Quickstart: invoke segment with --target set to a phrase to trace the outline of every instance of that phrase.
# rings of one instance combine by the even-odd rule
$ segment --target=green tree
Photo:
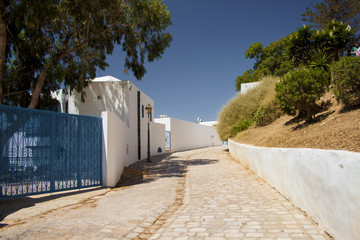
[[[308,66],[312,68],[319,68],[326,72],[329,72],[330,68],[330,62],[331,55],[329,56],[324,50],[316,49],[313,53],[312,58],[309,63]]]
[[[344,55],[345,50],[350,49],[351,45],[350,45],[353,41],[355,35],[355,31],[348,25],[341,22],[331,21],[326,26],[322,31],[317,31],[313,37],[316,48],[326,51],[329,56],[331,55],[335,61],[339,60],[340,56]]]
[[[238,76],[236,80],[236,91],[241,91],[241,84],[246,83],[253,82],[253,70],[251,69],[247,70],[242,76]]]
[[[96,69],[103,69],[107,68],[106,55],[112,54],[115,45],[120,45],[125,53],[125,69],[131,70],[137,79],[141,79],[146,72],[144,64],[159,59],[169,45],[172,38],[170,33],[164,32],[171,23],[170,14],[162,0],[96,0],[92,1],[76,0],[16,0],[10,1],[0,0],[1,17],[0,24],[0,59],[4,59],[1,66],[4,70],[0,76],[1,94],[0,99],[9,104],[18,104],[32,108],[37,108],[40,98],[43,103],[50,100],[50,91],[59,88],[63,84],[79,92],[89,84],[87,80],[95,77]],[[2,36],[6,36],[5,47],[5,54],[1,51],[4,46]],[[5,25],[5,32],[1,24]]]
[[[337,100],[341,102],[348,107],[355,106],[360,104],[360,57],[342,57],[339,61],[333,62],[331,66],[331,73],[334,89],[334,93]]]
[[[264,49],[263,53],[261,57],[261,63],[259,68],[265,68],[269,69],[271,75],[277,76],[281,76],[286,73],[293,68],[291,67],[293,66],[288,67],[283,63],[288,62],[290,63],[287,58],[284,54],[285,53],[285,49],[288,43],[288,39],[286,38],[282,38],[277,41],[273,42],[272,42],[267,46]]]
[[[254,43],[248,48],[248,49],[245,54],[246,58],[255,59],[254,70],[257,69],[258,66],[260,62],[262,53],[263,53],[263,47],[262,43],[258,42]]]
[[[275,76],[282,76],[290,70],[294,68],[293,62],[287,58],[285,54],[285,50],[287,45],[288,39],[286,38],[282,38],[279,40],[271,43],[264,48],[260,42],[252,44],[246,52],[246,58],[257,59],[252,70],[247,70],[242,76],[238,76],[236,80],[236,91],[240,91],[241,83],[245,83],[259,81],[261,78],[272,75]]]
[[[313,50],[315,47],[313,38],[314,30],[311,29],[311,26],[305,26],[305,24],[303,28],[299,28],[296,32],[294,32],[290,35],[286,51],[287,56],[293,61],[296,66],[297,67],[301,65],[307,65],[308,62],[311,58],[311,54]]]
[[[317,31],[313,30],[311,26],[305,26],[292,33],[289,38],[288,44],[286,48],[286,55],[295,62],[296,67],[303,66],[307,66],[314,57],[314,51],[323,51],[328,56],[332,56],[334,60],[338,60],[340,56],[344,55],[344,50],[348,49],[354,37],[354,32],[349,26],[339,22],[332,21],[328,23],[324,29]]]
[[[359,0],[325,0],[322,2],[314,4],[312,2],[311,7],[307,8],[305,13],[301,14],[303,21],[309,22],[314,24],[319,29],[324,29],[329,22],[333,21],[342,22],[347,25],[350,25],[356,32],[360,32],[360,5]]]
[[[275,91],[276,89],[276,97],[280,104],[281,109],[286,113],[290,115],[294,115],[298,114],[300,117],[303,113],[307,121],[311,121],[313,117],[317,111],[318,107],[316,102],[324,93],[326,89],[327,84],[328,74],[319,68],[311,68],[309,69],[303,69],[289,72],[286,76],[282,78],[280,82],[276,84]]]

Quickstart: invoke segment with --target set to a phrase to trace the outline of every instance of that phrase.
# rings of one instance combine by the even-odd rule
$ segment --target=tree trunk
[[[36,108],[38,104],[41,91],[45,80],[47,75],[47,68],[43,69],[37,79],[34,89],[32,90],[32,94],[30,103],[28,107],[29,108],[35,109]]]
[[[4,1],[5,0],[0,0],[0,46],[0,104],[2,104],[3,83],[3,79],[5,74],[5,63],[6,45],[6,22],[5,15],[4,10],[5,12],[4,6],[5,8]]]

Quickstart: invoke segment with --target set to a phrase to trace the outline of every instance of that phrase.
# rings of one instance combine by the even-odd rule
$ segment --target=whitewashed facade
[[[84,90],[85,94],[85,102],[81,102],[81,93],[74,91],[70,95],[62,90],[57,91],[53,93],[53,97],[59,101],[59,111],[65,113],[93,116],[102,118],[103,126],[103,182],[105,186],[115,186],[119,180],[123,171],[124,166],[128,166],[139,160],[147,158],[148,137],[148,116],[145,109],[148,104],[154,106],[154,101],[131,82],[129,81],[122,81],[116,78],[110,76],[95,78]],[[154,108],[150,116],[150,148],[151,156],[163,153],[167,150],[173,151],[180,151],[198,148],[222,145],[214,126],[214,122],[208,123],[198,124],[177,119],[164,117],[154,120],[153,116]],[[169,149],[166,149],[166,137],[169,142]]]
[[[103,165],[103,171],[107,171],[108,180],[104,179],[105,186],[115,186],[121,175],[124,166],[128,166],[139,160],[147,158],[147,142],[148,116],[145,110],[147,104],[154,106],[154,101],[131,82],[129,81],[122,81],[110,76],[95,78],[84,91],[86,92],[85,102],[81,102],[81,94],[74,91],[70,95],[61,90],[53,93],[53,97],[59,101],[60,111],[66,113],[102,117],[104,134]],[[153,118],[154,108],[153,109],[150,118],[150,130],[151,142],[150,147],[151,155],[157,155],[165,152],[165,126],[162,124],[155,123]]]

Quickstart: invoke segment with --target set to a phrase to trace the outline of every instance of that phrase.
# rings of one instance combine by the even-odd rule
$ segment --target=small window
[[[144,105],[142,105],[142,118],[144,118]]]
[[[65,113],[69,113],[69,103],[67,99],[65,107]]]

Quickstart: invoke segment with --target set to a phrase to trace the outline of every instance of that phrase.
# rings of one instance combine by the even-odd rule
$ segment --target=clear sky
[[[155,116],[164,115],[171,117],[193,122],[199,117],[206,121],[217,120],[218,114],[231,98],[235,96],[235,83],[237,76],[241,75],[247,70],[252,68],[254,61],[245,58],[245,52],[253,42],[261,42],[265,47],[270,43],[288,35],[302,26],[304,22],[300,20],[300,14],[305,12],[306,8],[321,0],[170,0],[165,0],[165,4],[168,8],[171,14],[173,25],[167,29],[173,35],[173,40],[161,59],[151,63],[146,64],[147,72],[140,82],[129,72],[128,76],[124,76],[124,53],[118,50],[114,51],[113,55],[108,57],[109,68],[104,71],[98,71],[97,76],[111,75],[120,79],[131,81],[154,100]]]

